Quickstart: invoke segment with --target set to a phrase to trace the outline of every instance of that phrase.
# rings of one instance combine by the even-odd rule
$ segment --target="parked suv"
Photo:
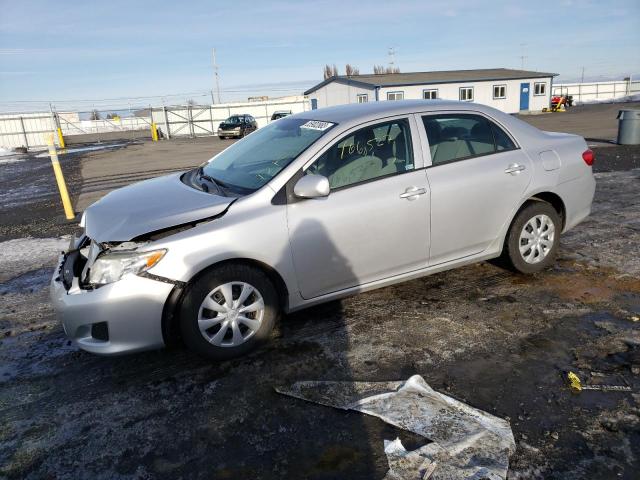
[[[535,273],[553,264],[561,234],[589,216],[595,188],[592,153],[581,136],[543,132],[514,117],[485,106],[470,103],[420,100],[354,104],[304,112],[275,121],[236,143],[195,169],[146,181],[111,192],[85,211],[81,225],[84,231],[73,239],[51,281],[52,300],[67,335],[85,350],[106,355],[160,347],[181,338],[190,348],[210,358],[221,359],[240,355],[268,340],[279,314],[495,257],[522,273]]]
[[[251,115],[243,114],[241,115],[232,115],[220,124],[218,128],[218,137],[222,139],[234,137],[237,138],[241,138],[254,131],[257,130],[257,122]]]

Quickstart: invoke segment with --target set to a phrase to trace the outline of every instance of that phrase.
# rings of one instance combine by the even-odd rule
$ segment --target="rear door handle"
[[[414,186],[406,189],[404,193],[400,194],[400,198],[405,198],[409,200],[413,200],[416,199],[419,195],[423,195],[428,191],[424,188],[419,188]]]
[[[517,174],[521,171],[525,170],[527,168],[523,165],[515,164],[511,164],[508,168],[504,170],[505,173],[510,174]]]

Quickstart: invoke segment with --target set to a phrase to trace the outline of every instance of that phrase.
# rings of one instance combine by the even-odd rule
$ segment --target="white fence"
[[[272,114],[278,111],[285,111],[293,113],[297,113],[310,110],[310,102],[302,96],[295,96],[256,102],[231,103],[207,106],[203,105],[152,108],[152,118],[164,136],[168,138],[181,137],[192,137],[217,135],[217,131],[219,124],[230,116],[236,114],[247,114],[252,116],[256,119],[259,128],[270,123]]]
[[[49,136],[53,133],[55,142],[59,144],[56,128],[60,128],[65,138],[81,135],[94,135],[95,140],[100,140],[99,133],[114,132],[131,132],[144,130],[148,131],[150,136],[151,117],[124,117],[108,119],[90,120],[80,120],[79,112],[34,112],[36,113],[13,114],[0,114],[0,147],[11,149],[18,147],[25,147],[29,149],[36,149],[45,147]]]
[[[81,120],[81,116],[88,116],[93,112],[47,112],[0,114],[0,146],[9,149],[20,147],[31,149],[44,148],[47,143],[47,137],[60,128],[65,138],[70,141],[99,141],[113,138],[121,133],[128,138],[140,137],[141,133],[147,133],[151,137],[151,124],[153,119],[165,137],[191,137],[216,135],[219,123],[234,114],[249,114],[255,118],[260,128],[270,123],[272,114],[277,111],[296,113],[310,110],[310,102],[303,96],[293,96],[257,102],[230,103],[217,105],[157,107],[151,108],[151,116],[124,116],[113,118],[106,118],[109,111],[98,112],[101,118],[97,120]],[[54,134],[54,139],[58,144],[58,136]]]
[[[46,137],[56,130],[55,122],[51,113],[45,113],[5,114],[0,114],[0,147],[10,148],[21,147],[40,147],[46,145]]]
[[[148,130],[151,128],[151,117],[147,116],[119,117],[108,119],[67,121],[64,117],[60,116],[59,119],[60,126],[64,135],[71,135],[94,134],[119,131]]]
[[[573,96],[573,100],[578,103],[600,102],[632,100],[632,96],[640,94],[640,81],[623,80],[619,81],[554,84],[552,90],[552,95],[569,95]]]

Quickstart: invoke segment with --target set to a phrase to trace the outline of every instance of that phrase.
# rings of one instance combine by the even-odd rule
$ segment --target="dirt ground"
[[[400,437],[408,451],[427,442],[372,417],[316,405],[276,394],[273,387],[301,380],[404,380],[418,373],[436,390],[510,421],[518,447],[510,462],[509,479],[635,479],[640,468],[640,185],[639,148],[610,146],[597,149],[597,189],[592,216],[563,237],[558,262],[552,269],[531,277],[515,275],[487,262],[370,292],[285,317],[267,347],[241,359],[218,363],[207,362],[180,348],[107,359],[80,351],[67,341],[49,306],[47,289],[53,257],[75,225],[62,220],[45,158],[0,165],[4,188],[0,221],[0,479],[68,478],[117,479],[193,478],[240,479],[382,479],[388,467],[382,442]],[[70,153],[61,159],[76,203],[135,180],[199,164],[225,144],[215,139],[122,145],[99,151]],[[628,386],[632,391],[570,391],[565,376],[571,370],[586,384]],[[546,130],[572,131],[572,113],[538,117],[567,123]]]

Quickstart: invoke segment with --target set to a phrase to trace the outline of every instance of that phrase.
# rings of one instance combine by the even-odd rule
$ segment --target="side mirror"
[[[328,179],[321,175],[312,174],[308,175],[305,175],[298,180],[294,187],[294,195],[301,198],[315,198],[328,196],[330,192],[330,187]]]

